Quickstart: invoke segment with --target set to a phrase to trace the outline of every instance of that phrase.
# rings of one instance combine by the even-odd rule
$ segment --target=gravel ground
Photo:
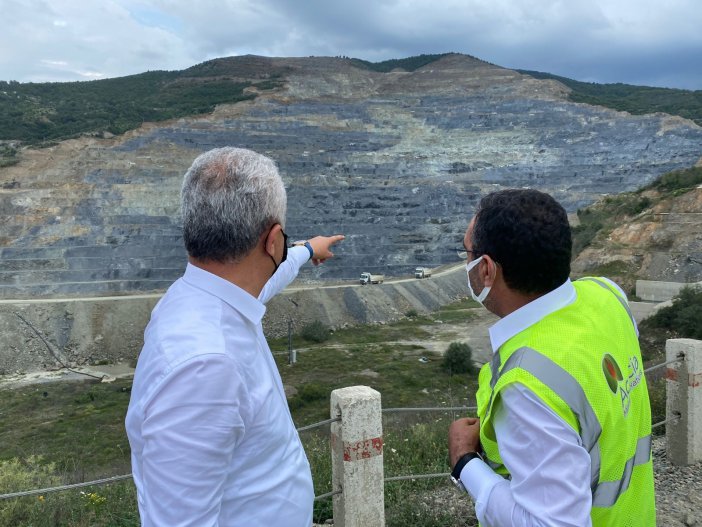
[[[656,489],[657,527],[702,527],[702,461],[687,467],[672,466],[667,460],[665,437],[657,437],[653,443],[654,468]],[[478,525],[471,500],[466,494],[461,494],[448,482],[447,485],[431,492],[412,496],[410,500],[426,510],[448,512],[455,521],[445,527],[474,527]]]
[[[666,441],[664,436],[654,439],[653,448],[658,526],[673,527],[702,527],[702,462],[684,467],[674,466],[669,463],[666,454]]]

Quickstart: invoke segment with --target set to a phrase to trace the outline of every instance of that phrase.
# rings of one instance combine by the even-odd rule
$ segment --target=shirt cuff
[[[293,246],[288,249],[288,258],[292,259],[297,263],[298,268],[305,264],[310,258],[310,254],[308,249],[304,246]]]
[[[486,503],[494,486],[505,480],[493,471],[485,462],[476,457],[467,463],[461,472],[460,479],[466,489],[476,503],[476,509],[479,503]]]

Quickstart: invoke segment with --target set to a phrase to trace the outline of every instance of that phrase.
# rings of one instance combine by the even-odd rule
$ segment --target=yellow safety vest
[[[509,384],[519,383],[528,388],[578,433],[591,458],[592,526],[635,527],[655,527],[655,500],[651,448],[651,419],[649,398],[637,336],[632,327],[633,319],[626,300],[603,279],[587,278],[573,282],[578,297],[569,305],[550,314],[505,342],[494,355],[491,363],[483,366],[480,372],[477,397],[481,444],[488,462],[497,473],[510,477],[500,457],[493,422],[493,411],[501,390]]]

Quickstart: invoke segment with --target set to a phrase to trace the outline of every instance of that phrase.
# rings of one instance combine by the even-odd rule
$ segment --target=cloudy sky
[[[227,0],[0,0],[0,80],[31,82],[101,79],[155,70],[181,69],[214,58],[248,53],[269,56],[345,55],[375,61],[427,53],[463,52],[505,67],[545,71],[584,81],[613,82],[702,90],[702,0]]]

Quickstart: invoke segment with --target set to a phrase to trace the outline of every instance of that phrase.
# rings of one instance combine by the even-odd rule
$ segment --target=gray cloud
[[[697,0],[505,0],[359,0],[352,2],[269,0],[103,0],[99,2],[81,2],[77,0],[4,0],[0,25],[0,80],[60,80],[110,77],[156,69],[181,69],[210,58],[249,53],[272,56],[344,55],[379,61],[424,53],[463,52],[506,67],[541,70],[578,79],[600,82],[618,82],[702,89],[702,4]]]

